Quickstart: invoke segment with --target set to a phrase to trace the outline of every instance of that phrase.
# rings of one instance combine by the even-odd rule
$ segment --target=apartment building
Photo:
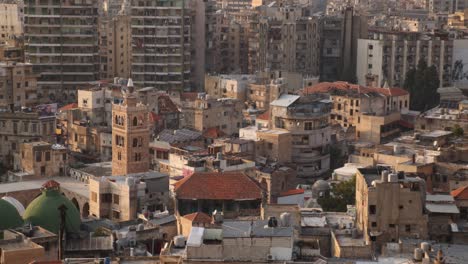
[[[24,34],[25,38],[26,60],[33,64],[33,71],[40,74],[38,82],[38,97],[40,101],[64,102],[76,100],[76,91],[78,86],[87,82],[97,80],[99,76],[98,15],[99,1],[87,0],[75,0],[63,1],[47,0],[43,1],[31,0],[25,0],[25,11]]]
[[[139,213],[145,212],[152,213],[158,210],[162,212],[169,199],[169,177],[164,174],[152,171],[149,172],[115,176],[101,175],[93,175],[98,177],[92,177],[89,181],[90,206],[89,209],[90,214],[99,218],[107,218],[117,222],[133,220],[137,219]]]
[[[302,73],[304,75],[315,76],[319,76],[320,42],[320,20],[318,16],[303,16],[302,6],[290,5],[280,6],[278,4],[266,7],[268,15],[257,14],[252,16],[249,25],[249,35],[248,39],[249,55],[249,73],[254,73],[259,71],[272,70],[279,70]]]
[[[320,81],[332,81],[343,80],[352,81],[355,77],[356,71],[352,65],[355,65],[359,54],[357,54],[357,39],[367,37],[368,34],[367,21],[364,16],[356,15],[352,8],[346,8],[343,14],[336,15],[322,16],[320,24],[320,33],[321,37],[320,42]]]
[[[241,127],[243,118],[242,111],[244,107],[244,103],[236,99],[229,98],[213,99],[207,95],[199,94],[199,97],[190,105],[183,106],[182,111],[184,115],[185,127],[197,130],[201,132],[205,132],[209,129],[216,129],[223,132],[227,136],[238,134]]]
[[[329,147],[331,130],[328,121],[330,117],[331,105],[329,102],[323,100],[326,96],[318,95],[301,96],[293,95],[283,95],[270,104],[271,118],[270,120],[272,129],[284,129],[290,132],[292,137],[291,152],[291,162],[296,165],[297,176],[301,178],[312,179],[322,176],[330,167],[330,162]]]
[[[33,73],[33,65],[28,63],[6,62],[0,62],[0,108],[13,110],[14,109],[19,109],[22,107],[33,107],[38,102],[37,93],[37,74]]]
[[[161,1],[143,0],[132,0],[130,6],[132,45],[132,57],[131,72],[132,78],[136,86],[153,86],[162,90],[190,91],[191,59],[191,14],[187,2],[180,0]]]
[[[369,142],[378,143],[389,138],[396,136],[400,133],[400,126],[401,114],[405,114],[409,112],[409,103],[410,97],[408,92],[400,88],[377,88],[355,85],[344,82],[334,82],[332,83],[324,82],[304,89],[300,92],[303,94],[327,94],[333,103],[330,119],[331,123],[339,124],[344,128],[355,127],[356,131],[356,139]]]
[[[408,178],[403,174],[388,173],[387,171],[380,171],[375,168],[359,169],[356,176],[356,224],[357,228],[364,236],[366,243],[375,243],[378,249],[387,242],[397,242],[402,238],[411,238],[426,239],[428,236],[428,216],[424,213],[424,209],[426,201],[426,193],[425,180],[418,178]]]
[[[0,42],[16,43],[16,37],[20,37],[23,32],[22,27],[22,10],[19,6],[19,4],[9,3],[0,3]]]
[[[15,175],[21,176],[16,179],[17,181],[43,178],[48,177],[65,176],[68,160],[67,150],[64,146],[45,142],[40,141],[36,142],[24,143],[20,145],[20,153],[15,158],[15,171],[21,171]]]
[[[416,68],[419,61],[423,58],[429,66],[434,65],[437,69],[440,82],[440,87],[447,87],[451,85],[451,78],[453,54],[453,40],[443,37],[432,35],[423,34],[418,32],[389,31],[374,29],[369,31],[369,39],[358,39],[358,58],[356,66],[358,84],[376,87],[381,87],[386,83],[391,87],[403,87],[406,74],[410,69]]]
[[[43,141],[50,142],[54,142],[55,138],[55,127],[56,129],[55,116],[52,114],[44,114],[36,112],[4,112],[0,114],[0,159],[4,166],[10,168],[13,166],[14,156],[19,154],[20,148],[20,144],[26,142]]]
[[[124,9],[120,13],[114,14],[114,10],[109,9],[108,12],[103,13],[99,18],[99,38],[100,60],[100,79],[110,79],[116,77],[127,78],[131,78],[131,57],[132,47],[131,24],[131,18],[128,13],[128,10]]]

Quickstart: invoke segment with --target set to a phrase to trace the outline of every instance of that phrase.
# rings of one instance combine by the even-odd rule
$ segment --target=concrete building
[[[26,60],[33,64],[34,72],[40,74],[38,82],[38,97],[40,101],[49,102],[59,102],[75,101],[77,87],[82,84],[99,79],[99,71],[98,10],[102,3],[90,0],[82,1],[67,1],[57,6],[54,0],[46,1],[25,1],[25,8],[24,37],[25,35]]]
[[[99,38],[100,74],[99,79],[110,79],[115,77],[130,78],[131,76],[132,43],[131,22],[131,17],[128,10],[124,9],[120,12],[114,15],[114,10],[109,7],[107,10],[100,10],[101,12],[99,19]]]
[[[406,74],[410,69],[416,68],[420,60],[424,59],[429,67],[434,65],[438,72],[438,77],[440,81],[440,87],[446,87],[450,85],[452,80],[451,74],[453,50],[453,41],[442,36],[429,35],[419,32],[390,31],[384,30],[374,29],[369,31],[369,38],[359,38],[357,50],[358,50],[357,73],[358,84],[373,87],[382,87],[386,83],[391,87],[403,87]]]
[[[142,173],[130,174],[119,176],[108,176],[93,178],[89,179],[89,190],[90,194],[89,209],[90,214],[99,218],[107,218],[117,222],[127,221],[137,219],[139,214],[145,214],[151,219],[150,215],[157,211],[164,211],[166,206],[168,205],[169,179],[167,175],[152,171]]]
[[[112,169],[112,175],[124,175],[132,173],[147,172],[149,168],[149,140],[148,111],[147,106],[137,102],[132,80],[130,78],[123,96],[124,98],[121,104],[114,103],[112,106],[112,159],[113,164]]]
[[[359,57],[358,50],[358,44],[357,42],[359,38],[367,37],[368,31],[367,22],[364,16],[356,14],[352,8],[347,7],[341,15],[335,15],[325,16],[321,18],[320,27],[321,25],[320,33],[321,37],[320,42],[320,81],[335,81],[340,80],[349,81],[353,81],[356,75],[356,71],[352,65],[356,65],[357,58]]]
[[[212,214],[216,210],[223,213],[225,218],[235,218],[239,216],[260,216],[260,207],[263,197],[262,190],[253,179],[241,172],[211,172],[209,173],[195,173],[177,182],[174,189],[176,202],[176,210],[179,215],[184,215],[196,212],[203,212],[208,214]]]
[[[61,145],[44,142],[38,141],[40,142],[23,143],[20,147],[20,153],[19,157],[15,157],[15,166],[14,171],[19,171],[22,173],[16,173],[15,181],[27,180],[51,177],[64,176],[68,167],[68,157],[66,148]]]
[[[213,98],[233,98],[243,102],[246,101],[248,89],[250,83],[254,82],[255,78],[255,75],[209,75],[205,76],[205,92]]]
[[[303,96],[291,95],[282,95],[281,97],[270,104],[271,112],[271,127],[274,129],[284,129],[290,132],[292,137],[291,154],[291,161],[295,164],[298,177],[311,179],[320,176],[330,168],[330,157],[329,153],[330,135],[330,129],[328,122],[330,116],[331,104],[323,100],[325,97],[318,95]]]
[[[186,2],[181,0],[161,1],[157,2],[150,0],[132,0],[126,8],[130,9],[131,22],[132,50],[132,57],[131,76],[137,86],[153,86],[159,89],[164,90],[190,91],[191,71],[191,15]]]
[[[22,8],[20,8],[19,4],[11,3],[4,3],[6,2],[0,4],[0,42],[7,42],[12,44],[16,42],[16,39],[20,37],[23,32],[22,23]]]
[[[55,142],[55,137],[56,121],[53,111],[51,114],[35,112],[5,112],[0,114],[0,159],[6,168],[13,168],[14,160],[14,156],[19,154],[20,148],[20,144],[26,142],[40,141]]]
[[[258,71],[277,70],[302,73],[305,76],[319,76],[320,44],[320,18],[317,16],[306,15],[301,5],[289,3],[275,3],[267,6],[262,6],[263,11],[258,10],[259,14],[253,15],[250,22],[249,49],[249,73],[253,74]]]
[[[33,65],[28,63],[6,62],[4,63],[0,63],[0,107],[6,109],[19,109],[22,107],[32,107],[36,105],[38,101],[37,92],[37,79],[38,75],[33,73]]]
[[[338,82],[330,83],[324,82],[304,89],[299,93],[304,94],[327,94],[333,103],[330,118],[331,123],[340,124],[343,128],[356,127],[356,139],[376,143],[380,142],[399,135],[400,131],[401,115],[409,112],[409,103],[410,97],[408,92],[399,88],[377,88],[354,85],[344,82]]]
[[[197,99],[191,104],[182,106],[182,110],[184,117],[184,127],[194,129],[201,132],[205,132],[209,129],[216,129],[222,131],[224,134],[229,136],[234,134],[238,134],[239,130],[242,126],[242,118],[243,120],[242,110],[244,107],[243,102],[236,99],[229,98],[213,99],[207,95],[199,94]]]
[[[366,243],[375,243],[377,249],[388,242],[396,242],[402,238],[413,238],[426,239],[428,236],[428,216],[424,212],[424,208],[426,200],[426,188],[425,181],[419,178],[405,178],[404,174],[397,174],[380,171],[374,168],[368,169],[358,169],[356,180],[356,224],[358,231],[364,235],[364,239]]]

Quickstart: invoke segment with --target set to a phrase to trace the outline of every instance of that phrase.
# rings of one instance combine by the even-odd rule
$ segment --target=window
[[[340,110],[341,110],[341,104],[337,104],[337,109]]]
[[[388,226],[391,228],[395,228],[395,224],[389,224]]]
[[[273,144],[272,143],[268,143],[268,149],[271,150],[273,149]]]
[[[376,205],[369,205],[369,214],[376,214]]]
[[[91,192],[91,199],[93,202],[97,202],[97,193],[95,192]]]
[[[63,153],[62,156],[62,160],[65,161],[67,160],[67,156],[66,153]]]
[[[116,219],[120,219],[120,212],[116,211],[113,211],[113,218]]]
[[[405,225],[405,231],[409,233],[410,231],[411,233],[411,225]]]
[[[134,117],[133,120],[133,126],[137,126],[138,125],[138,121],[137,117]]]
[[[45,154],[45,159],[46,161],[50,161],[51,157],[51,155],[50,151],[47,151]]]
[[[78,140],[78,134],[76,133],[74,133],[74,141],[77,142]]]
[[[41,166],[40,171],[41,169],[41,175],[44,176],[45,176],[46,169],[45,166]]]
[[[108,193],[104,194],[101,194],[101,202],[107,203],[111,203],[112,201],[112,194]]]
[[[113,194],[113,203],[117,205],[119,204],[119,199],[120,199],[119,195],[115,194]]]
[[[377,228],[377,222],[373,222],[372,221],[371,226],[375,228],[376,226]]]
[[[359,105],[359,100],[356,100],[356,107],[360,106]]]
[[[304,122],[304,130],[313,130],[313,123],[311,122]]]
[[[118,160],[121,160],[122,159],[121,152],[118,152],[117,156]]]
[[[138,140],[139,139],[135,138],[133,140],[133,147],[137,147],[138,145]]]
[[[35,158],[36,162],[41,162],[42,160],[42,153],[38,151],[36,151],[35,154]]]

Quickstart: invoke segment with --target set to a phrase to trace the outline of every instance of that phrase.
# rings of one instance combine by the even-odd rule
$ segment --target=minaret
[[[123,92],[123,102],[120,104],[113,104],[112,107],[112,175],[125,175],[135,173],[147,172],[149,169],[149,140],[148,111],[147,106],[136,102],[138,101],[134,91],[133,81],[129,78],[126,91]]]

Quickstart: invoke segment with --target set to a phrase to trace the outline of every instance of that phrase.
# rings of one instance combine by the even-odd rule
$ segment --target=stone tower
[[[135,173],[147,172],[149,169],[149,140],[148,111],[147,106],[136,102],[137,98],[134,92],[133,82],[130,78],[127,85],[127,91],[124,92],[123,98],[123,102],[119,104],[113,104],[112,109],[112,175],[125,175]]]

